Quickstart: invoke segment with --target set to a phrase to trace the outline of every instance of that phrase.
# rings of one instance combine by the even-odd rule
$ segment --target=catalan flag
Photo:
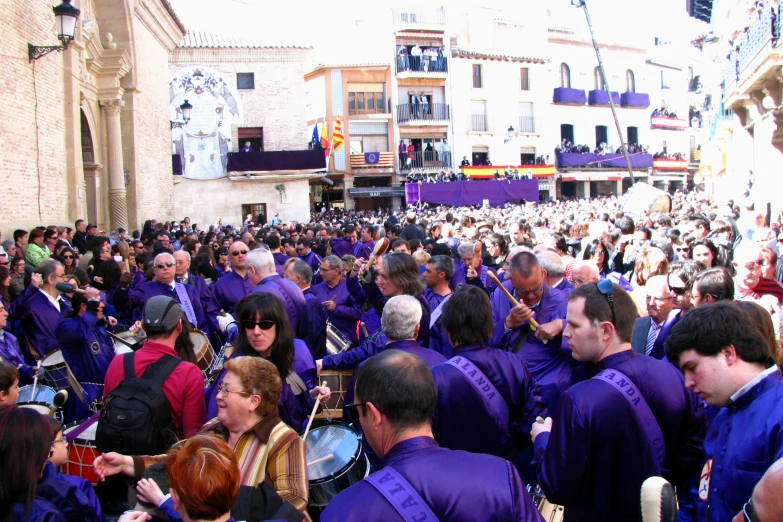
[[[344,145],[344,137],[342,133],[342,125],[341,120],[339,115],[337,115],[336,118],[334,129],[332,137],[332,144],[335,153]]]
[[[329,144],[326,127],[328,127],[325,120],[321,127],[320,138],[320,142],[321,146],[324,150],[325,157],[328,157],[330,153],[329,148]]]

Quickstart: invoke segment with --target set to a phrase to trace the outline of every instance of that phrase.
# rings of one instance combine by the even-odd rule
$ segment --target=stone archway
[[[100,187],[100,176],[102,165],[97,163],[94,145],[93,134],[83,108],[80,112],[81,146],[81,154],[85,183],[85,192],[87,212],[87,221],[90,223],[98,223],[101,216],[100,209],[101,192]]]

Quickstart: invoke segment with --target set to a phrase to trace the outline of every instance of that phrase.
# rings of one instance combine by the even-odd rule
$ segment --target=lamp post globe
[[[74,38],[76,29],[76,24],[80,14],[80,10],[71,5],[71,0],[64,0],[62,4],[52,8],[55,16],[58,38],[66,48]]]
[[[180,104],[180,108],[182,113],[183,119],[185,123],[188,123],[190,119],[190,114],[193,107],[188,101],[187,98],[181,106]]]

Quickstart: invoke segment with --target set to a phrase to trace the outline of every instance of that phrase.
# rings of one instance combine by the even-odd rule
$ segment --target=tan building
[[[82,217],[107,230],[119,226],[137,228],[146,218],[170,218],[173,214],[170,152],[168,146],[166,84],[160,80],[167,72],[169,53],[186,32],[167,0],[153,0],[131,3],[114,0],[74,0],[73,5],[81,10],[74,40],[66,51],[49,54],[31,63],[28,59],[28,43],[44,46],[58,44],[51,2],[42,0],[8,3],[0,28],[4,36],[3,52],[0,58],[0,89],[9,101],[0,110],[0,133],[4,141],[0,158],[0,182],[7,193],[0,208],[0,225],[8,238],[12,229],[52,224],[71,224]]]
[[[182,163],[182,176],[176,175],[174,183],[174,202],[180,219],[186,216],[194,223],[207,225],[221,218],[223,223],[240,224],[247,214],[261,215],[269,222],[276,213],[283,220],[309,221],[309,179],[322,177],[315,171],[324,169],[323,153],[307,149],[311,138],[305,120],[305,96],[304,67],[310,48],[294,46],[270,46],[255,40],[191,31],[171,54],[168,71],[168,94],[172,152]],[[180,108],[186,100],[192,107],[190,120],[185,122]]]

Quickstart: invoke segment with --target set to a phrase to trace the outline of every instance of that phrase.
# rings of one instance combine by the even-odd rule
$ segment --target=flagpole
[[[333,145],[334,131],[332,131],[332,135],[329,142],[329,153],[327,157],[327,164],[326,166],[327,170],[327,174],[329,171],[329,162],[332,155],[333,149]],[[326,116],[324,119],[324,124],[327,125],[327,133],[328,131],[328,126],[326,122]]]

